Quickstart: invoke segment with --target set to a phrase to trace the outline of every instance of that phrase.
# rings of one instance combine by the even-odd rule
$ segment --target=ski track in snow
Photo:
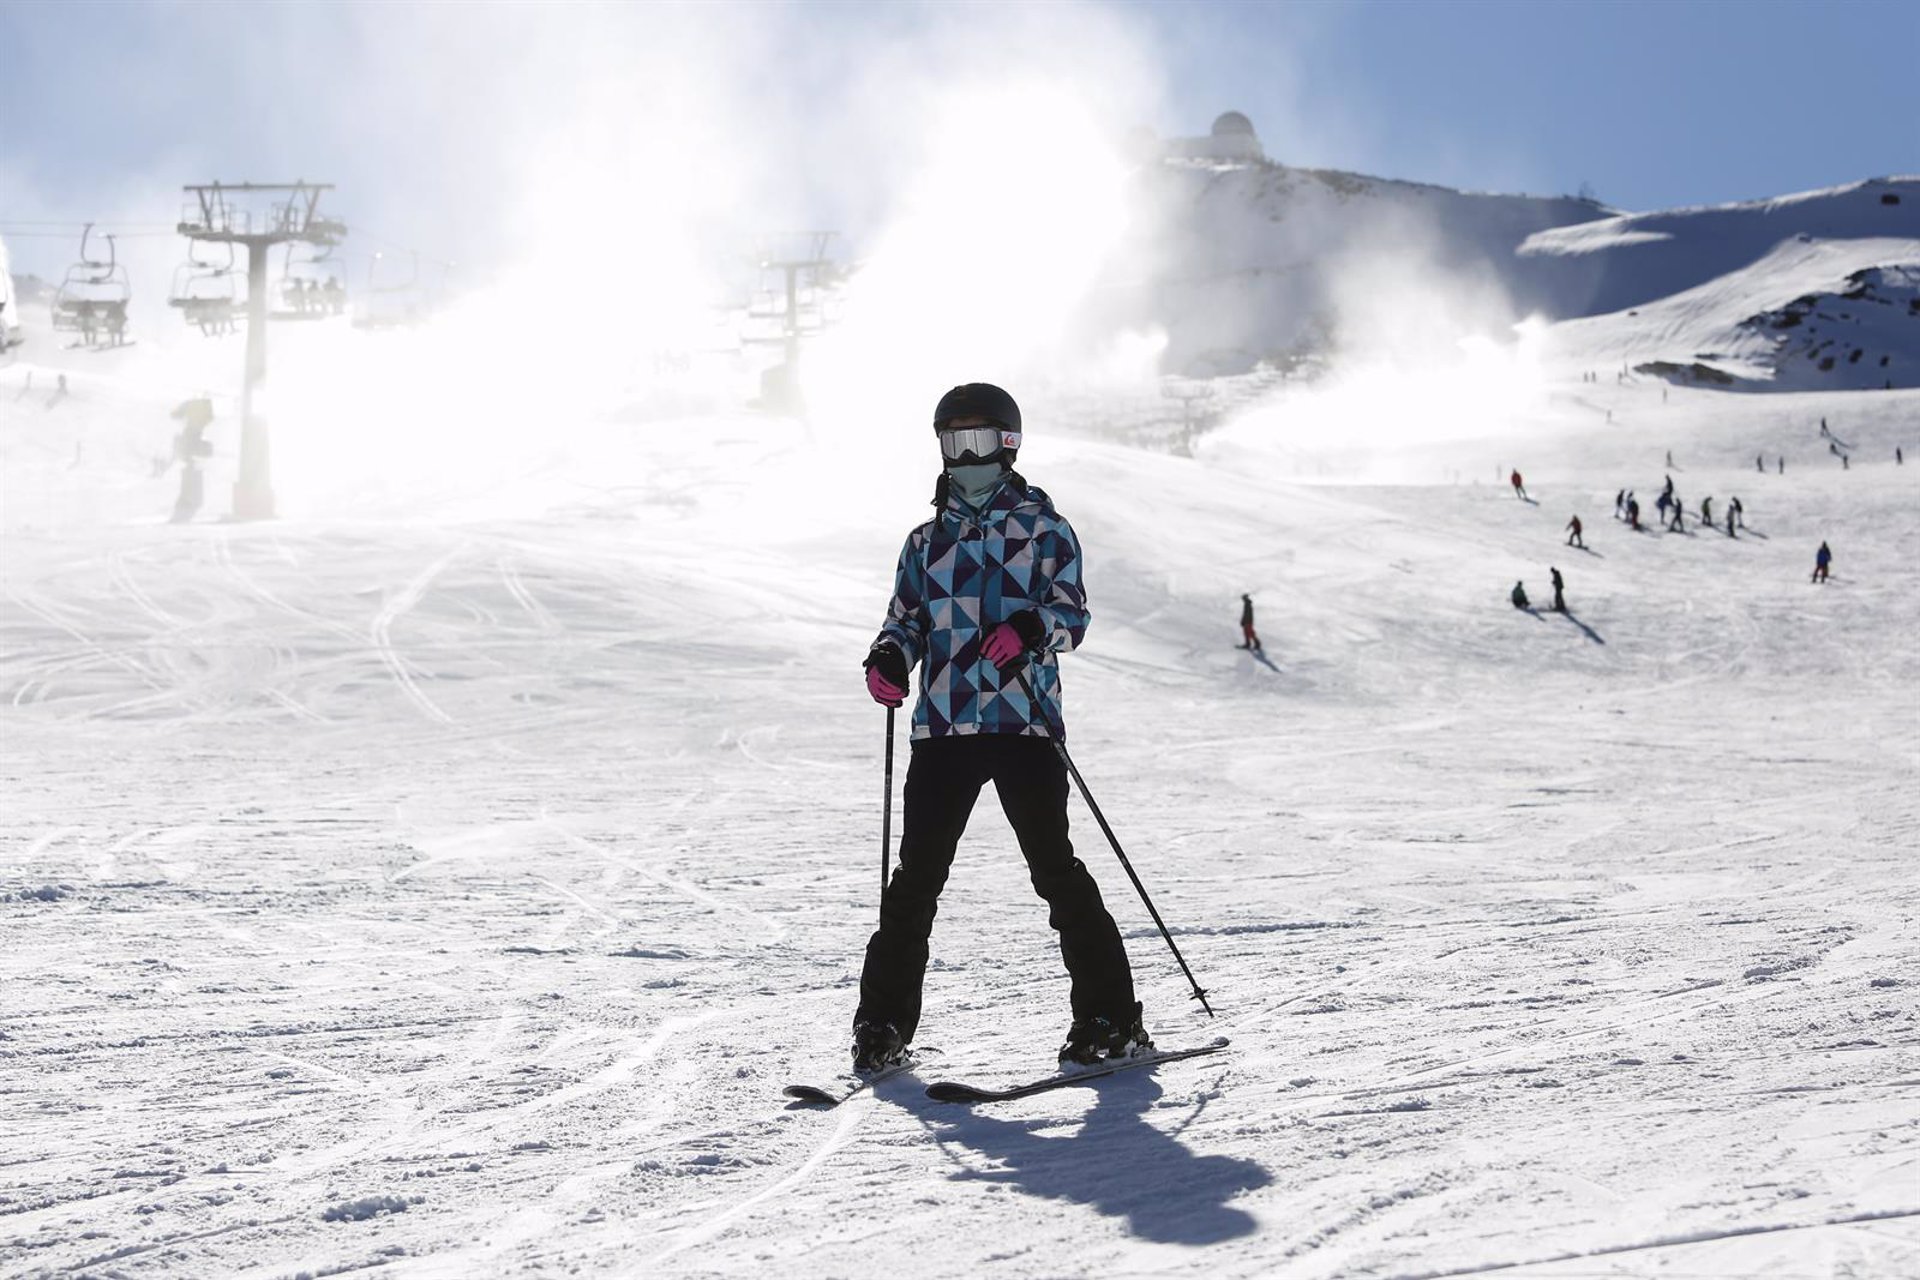
[[[780,1085],[840,1065],[873,898],[880,717],[862,697],[857,662],[880,612],[900,529],[741,554],[732,493],[703,499],[697,465],[675,472],[670,504],[637,479],[544,519],[166,526],[97,520],[53,532],[10,526],[0,567],[0,1273],[284,1276],[383,1267],[399,1274],[865,1275],[880,1250],[926,1275],[1468,1276],[1891,1276],[1920,1274],[1920,824],[1915,471],[1875,465],[1920,407],[1915,395],[1721,399],[1583,386],[1621,420],[1602,437],[1559,426],[1525,445],[1537,509],[1485,485],[1304,489],[1233,468],[1058,441],[1032,465],[1087,542],[1095,629],[1065,666],[1074,755],[1221,1014],[1205,1020],[1077,798],[1074,828],[1127,938],[1152,1027],[1169,1046],[1231,1035],[1229,1054],[978,1109],[929,1102],[912,1072],[833,1112],[787,1108]],[[1005,823],[983,798],[941,907],[922,1034],[952,1078],[1008,1081],[1044,1071],[1066,1019],[1065,979]],[[1656,492],[1665,448],[1685,455],[1687,498],[1738,491],[1768,538],[1632,537],[1604,514],[1621,483]],[[1791,446],[1823,412],[1857,440],[1852,471],[1752,476],[1751,455]],[[1579,627],[1504,604],[1513,577],[1543,584],[1548,562],[1566,569]],[[1232,648],[1238,591],[1256,584],[1271,668]],[[1833,539],[1843,574],[1823,590],[1804,580],[1820,537]],[[1160,504],[1182,512],[1171,543],[1124,514]],[[1565,550],[1556,529],[1579,509],[1598,558]],[[773,426],[740,425],[777,460],[788,447]]]

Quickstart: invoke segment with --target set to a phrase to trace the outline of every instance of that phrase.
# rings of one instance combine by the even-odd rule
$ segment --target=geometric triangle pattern
[[[895,644],[920,671],[912,739],[985,733],[1065,737],[1057,654],[1073,650],[1084,638],[1090,617],[1082,581],[1080,548],[1071,526],[1054,509],[1045,492],[1010,474],[978,513],[953,491],[944,509],[910,533],[902,549],[887,619],[877,640]],[[1011,667],[1003,673],[980,654],[987,631],[1021,611],[1032,611],[1043,625],[1042,651],[1022,667],[1041,706],[1032,706]]]

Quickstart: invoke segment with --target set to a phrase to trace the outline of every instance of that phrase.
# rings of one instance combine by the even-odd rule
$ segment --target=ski
[[[782,1091],[785,1096],[800,1104],[830,1108],[836,1107],[863,1093],[871,1090],[874,1086],[920,1065],[920,1056],[936,1054],[938,1049],[916,1047],[909,1050],[906,1060],[865,1076],[848,1073],[831,1087],[797,1082],[786,1085]]]
[[[1153,1051],[1137,1056],[1071,1072],[1064,1072],[1035,1081],[1003,1089],[987,1089],[952,1081],[935,1082],[926,1089],[927,1096],[937,1101],[963,1103],[1002,1101],[1025,1097],[1133,1069],[1217,1053],[1228,1047],[1229,1039],[1222,1037],[1200,1047],[1179,1050]]]

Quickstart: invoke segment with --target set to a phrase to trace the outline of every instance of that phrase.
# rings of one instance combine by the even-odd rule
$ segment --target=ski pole
[[[1053,733],[1051,723],[1046,725],[1048,737],[1083,797],[1098,824],[1193,989],[1193,997],[1199,1001],[1210,1017],[1216,1016],[1207,1000],[1207,992],[1198,983],[1117,838],[1091,794],[1065,747],[1061,737]],[[1014,674],[1033,707],[1041,711],[1042,719],[1047,720],[1044,706],[1036,696],[1023,670],[1016,667]]]
[[[886,718],[886,730],[881,865],[881,880],[882,910],[889,874],[891,798],[894,755],[895,721],[895,708],[888,706]]]

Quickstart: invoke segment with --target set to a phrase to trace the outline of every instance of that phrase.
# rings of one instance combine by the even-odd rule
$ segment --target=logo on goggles
[[[978,461],[985,461],[998,456],[1004,450],[1017,450],[1021,443],[1021,433],[994,427],[970,427],[939,432],[943,457],[949,461],[963,461],[969,458]]]

